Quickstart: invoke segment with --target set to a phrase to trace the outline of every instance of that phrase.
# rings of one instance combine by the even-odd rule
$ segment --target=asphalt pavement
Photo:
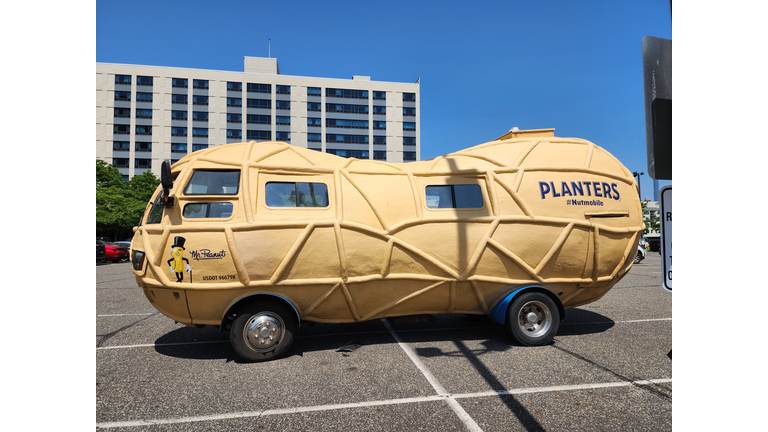
[[[431,321],[413,323],[380,320],[346,325],[322,324],[301,327],[288,357],[264,363],[242,363],[236,356],[226,335],[211,327],[196,329],[172,322],[152,307],[134,280],[129,263],[97,264],[96,321],[96,429],[115,431],[435,431],[663,431],[672,430],[672,363],[667,354],[672,348],[672,298],[661,286],[661,263],[659,253],[651,253],[598,302],[569,310],[552,345],[526,348],[515,343],[499,325],[485,318],[460,314],[438,315]]]

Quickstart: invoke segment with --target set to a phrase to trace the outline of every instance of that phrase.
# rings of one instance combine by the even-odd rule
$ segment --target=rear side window
[[[483,200],[482,191],[479,185],[465,185],[439,185],[427,186],[425,191],[427,207],[435,209],[446,208],[483,208]]]
[[[192,175],[184,190],[184,195],[237,195],[239,188],[240,170],[196,170]]]
[[[229,202],[207,202],[205,203],[189,203],[184,206],[183,217],[188,218],[229,218],[232,214],[233,205]]]
[[[265,187],[265,202],[268,207],[328,207],[329,203],[327,186],[322,183],[284,182],[268,182]]]

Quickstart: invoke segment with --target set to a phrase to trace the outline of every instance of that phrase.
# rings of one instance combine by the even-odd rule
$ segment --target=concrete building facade
[[[159,178],[161,161],[168,160],[174,162],[194,151],[227,143],[247,141],[282,141],[298,146],[348,157],[396,162],[420,160],[420,84],[372,81],[366,76],[355,76],[351,79],[322,78],[280,75],[276,58],[245,57],[243,72],[104,63],[96,63],[96,157],[116,166],[126,179],[150,169]]]

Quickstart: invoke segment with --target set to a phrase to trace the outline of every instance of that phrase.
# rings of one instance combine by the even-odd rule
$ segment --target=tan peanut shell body
[[[445,313],[487,314],[498,301],[517,288],[536,285],[552,291],[567,309],[594,301],[603,296],[630,269],[644,225],[637,187],[632,175],[617,159],[598,146],[578,138],[528,137],[497,140],[426,161],[397,164],[344,158],[277,142],[251,142],[225,145],[195,152],[173,165],[175,206],[165,209],[160,223],[140,225],[135,234],[131,248],[146,252],[145,265],[134,274],[150,302],[168,317],[188,325],[219,325],[228,309],[242,298],[259,293],[275,294],[291,302],[303,321],[344,323],[401,315]],[[326,183],[329,199],[328,207],[268,208],[263,197],[266,183],[275,181]],[[233,196],[185,196],[184,187],[195,169],[241,169],[239,193]],[[472,209],[435,209],[427,207],[425,193],[427,185],[476,184],[482,188],[483,207]],[[181,211],[187,203],[231,201],[233,213],[225,218],[184,219]],[[176,236],[185,238],[184,253],[191,269],[180,283],[169,265]]]

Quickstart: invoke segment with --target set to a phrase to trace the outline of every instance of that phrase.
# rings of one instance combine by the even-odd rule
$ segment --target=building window
[[[206,149],[208,148],[208,144],[193,144],[192,149],[193,153],[195,151]]]
[[[130,143],[126,141],[114,141],[113,144],[113,151],[130,151]]]
[[[483,200],[482,191],[479,185],[473,184],[465,184],[463,185],[439,185],[427,186],[425,192],[426,203],[428,208],[483,208]]]
[[[403,137],[403,145],[410,146],[415,146],[416,144],[416,138],[414,137]]]
[[[386,151],[376,151],[375,149],[374,154],[374,160],[381,160],[386,161],[387,157],[386,155]]]
[[[179,88],[188,88],[188,79],[174,78],[172,80],[172,87]]]
[[[290,142],[290,132],[286,132],[278,131],[276,133],[276,140],[280,141],[289,142]]]
[[[240,114],[234,114],[228,113],[227,116],[227,122],[230,123],[242,123],[242,115]]]
[[[408,161],[415,161],[416,159],[416,152],[410,152],[407,151],[403,152],[403,160]]]
[[[137,76],[137,86],[153,86],[153,77],[149,76]]]
[[[135,163],[134,167],[136,168],[147,169],[151,169],[151,165],[152,159],[141,159],[137,158],[136,160],[135,158]]]
[[[386,92],[382,91],[374,91],[373,94],[373,99],[376,100],[386,100]]]
[[[326,119],[326,127],[348,128],[357,129],[369,129],[369,122],[366,120],[353,120],[331,119]]]
[[[193,94],[193,105],[208,105],[209,97],[207,96],[194,96]]]
[[[350,98],[355,99],[368,99],[368,90],[358,90],[340,89],[326,88],[326,97]]]
[[[415,94],[416,93],[403,93],[403,101],[415,102],[416,99]]]
[[[153,111],[150,109],[141,109],[137,108],[136,111],[136,118],[148,119],[152,119],[153,115]]]
[[[247,90],[248,92],[257,93],[266,93],[271,94],[271,84],[256,84],[248,83],[247,86]]]
[[[265,186],[265,202],[268,207],[329,207],[328,190],[327,185],[322,183],[288,182],[268,182]]]
[[[316,96],[320,97],[321,95],[321,89],[316,87],[308,87],[307,90],[307,95],[310,96]]]
[[[308,118],[307,121],[307,126],[312,127],[322,127],[321,118]]]
[[[188,102],[188,99],[187,95],[173,94],[172,95],[172,104],[185,104],[185,106]]]
[[[129,168],[129,158],[113,158],[113,162],[112,165],[117,168]]]
[[[208,129],[206,128],[193,128],[192,136],[195,137],[200,137],[207,138],[208,136]]]
[[[332,154],[343,157],[350,158],[365,159],[369,159],[369,150],[350,150],[330,149],[326,149],[326,153]]]
[[[254,131],[248,130],[247,133],[247,138],[250,142],[250,140],[261,141],[270,141],[272,140],[270,131]]]
[[[186,121],[187,119],[187,111],[173,110],[172,113],[172,117],[171,115],[172,120],[181,120]]]
[[[271,123],[271,116],[269,115],[247,115],[247,123],[250,124],[261,124],[270,125]]]
[[[384,115],[386,115],[386,107],[384,106],[373,106],[373,114]]]
[[[115,84],[120,84],[131,85],[131,75],[115,75]]]
[[[187,153],[187,144],[173,143],[171,145],[171,152],[174,153]]]
[[[206,91],[209,87],[209,83],[208,80],[200,80],[197,79],[193,80],[193,88],[198,89],[206,89]]]
[[[135,145],[135,151],[138,152],[151,152],[152,150],[152,143],[150,142],[136,142]]]
[[[415,116],[416,114],[416,109],[414,108],[404,107],[403,110],[403,116]]]
[[[232,91],[241,92],[242,90],[242,83],[236,82],[227,82],[227,91]]]
[[[240,98],[227,98],[227,106],[230,107],[241,107],[242,105],[242,99]]]
[[[373,122],[374,126],[374,129],[379,130],[386,130],[386,122],[384,121],[375,121]]]
[[[128,91],[115,91],[114,101],[130,101],[131,99],[131,93]]]
[[[386,136],[374,136],[374,144],[386,145]]]
[[[247,106],[248,108],[271,109],[271,100],[253,99],[248,98],[250,99],[247,99]]]
[[[312,102],[308,102],[307,105],[307,110],[310,111],[315,111],[320,112],[321,110],[321,105],[320,103]]]
[[[153,95],[152,93],[138,92],[136,93],[137,99],[136,97],[137,102],[150,102],[150,104],[153,100]]]
[[[171,136],[187,137],[187,128],[185,127],[172,127],[171,130]]]
[[[276,85],[276,93],[279,94],[283,94],[290,95],[291,93],[291,88],[290,86],[282,85]]]
[[[403,122],[403,131],[414,131],[416,130],[416,126],[415,122]]]
[[[136,135],[152,135],[152,126],[140,125],[136,125],[135,130]]]
[[[227,139],[242,139],[242,131],[238,129],[227,129]]]
[[[357,144],[368,144],[369,140],[367,135],[353,135],[331,134],[326,134],[326,143],[334,143]]]
[[[321,142],[321,134],[317,133],[309,133],[307,134],[308,140],[308,142]]]
[[[208,112],[193,112],[193,121],[206,122],[208,122]]]
[[[329,112],[343,113],[362,114],[368,114],[369,110],[367,105],[356,105],[338,104],[334,104],[326,103],[326,111]]]
[[[116,134],[130,134],[130,125],[125,125],[115,124],[117,125],[113,125],[113,133]]]
[[[290,125],[291,123],[291,118],[286,116],[277,116],[276,119],[276,124],[279,125]]]
[[[130,118],[130,109],[128,108],[114,108],[114,117],[117,118]]]
[[[277,102],[276,100],[276,109],[279,110],[290,110],[290,101],[282,101],[278,100]]]

